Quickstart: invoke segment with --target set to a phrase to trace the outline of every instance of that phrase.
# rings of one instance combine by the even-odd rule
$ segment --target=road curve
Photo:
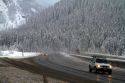
[[[122,69],[116,69],[118,68],[113,69],[113,73],[112,75],[102,74],[89,73],[88,70],[88,63],[80,59],[70,56],[64,55],[57,53],[53,54],[50,54],[48,57],[48,61],[54,64],[54,63],[57,64],[64,66],[69,67],[79,72],[76,73],[80,75],[78,76],[85,76],[90,78],[94,78],[92,79],[99,81],[97,82],[106,83],[125,83],[125,78],[124,80],[125,74],[125,69],[120,70]],[[86,75],[82,74],[82,72],[86,72],[88,74]]]
[[[82,82],[89,83],[98,83],[98,81],[94,79],[93,80],[94,76],[92,74],[91,77],[93,78],[88,77],[90,76],[87,72],[83,72],[72,68],[67,66],[62,65],[51,62],[48,56],[46,57],[47,56],[43,57],[37,57],[33,59],[33,63],[34,62],[42,66],[46,67],[50,69],[51,69],[55,70],[53,72],[55,71],[55,75],[58,71],[59,72],[57,75],[59,78],[61,74],[59,74],[59,73],[63,73],[63,77],[66,78],[68,78],[68,82],[69,81],[72,83],[84,83]]]
[[[73,57],[65,55],[63,55],[59,53],[52,53],[54,54],[45,55],[47,56],[42,55],[37,57],[32,58],[23,60],[15,60],[7,59],[3,60],[11,64],[16,67],[24,69],[28,71],[42,75],[50,76],[55,78],[70,82],[71,83],[99,83],[97,82],[102,83],[125,83],[124,76],[125,78],[125,71],[123,70],[113,69],[113,73],[110,77],[110,75],[102,74],[89,73],[88,70],[88,63],[80,59]]]
[[[23,60],[19,60],[7,59],[9,58],[1,59],[4,61],[12,65],[13,66],[21,69],[26,70],[33,73],[39,74],[44,76],[56,78],[61,80],[66,81],[70,83],[84,83],[82,82],[89,83],[98,83],[98,82],[89,78],[89,79],[85,77],[87,76],[80,76],[76,73],[78,72],[72,69],[73,68],[68,68],[60,65],[54,64],[50,62],[44,57],[38,56],[40,57],[36,57],[28,59]],[[83,75],[85,74],[84,72]]]

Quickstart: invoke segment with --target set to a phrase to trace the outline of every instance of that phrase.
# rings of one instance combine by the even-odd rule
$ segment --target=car
[[[94,56],[91,60],[89,64],[89,72],[95,71],[96,73],[101,72],[106,73],[104,72],[109,72],[107,73],[111,75],[112,73],[112,66],[106,58],[102,57],[98,57]]]

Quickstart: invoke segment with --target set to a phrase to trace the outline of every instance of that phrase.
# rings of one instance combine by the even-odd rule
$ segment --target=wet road
[[[13,65],[14,66],[28,71],[42,75],[44,75],[52,77],[63,80],[67,81],[71,83],[99,83],[97,82],[102,83],[125,83],[125,69],[121,69],[115,68],[114,67],[112,75],[103,74],[89,73],[88,70],[88,62],[86,62],[81,59],[67,55],[68,54],[53,53],[52,55],[52,53],[47,56],[41,55],[37,57],[29,58],[31,59],[19,60],[3,59],[5,61]]]
[[[61,65],[63,70],[63,66],[66,67],[74,69],[72,72],[73,73],[74,73],[82,77],[82,76],[86,76],[86,78],[91,78],[89,79],[95,80],[102,83],[125,83],[125,69],[123,69],[113,68],[113,72],[112,75],[105,74],[101,74],[100,72],[100,74],[90,73],[88,71],[88,62],[86,62],[82,60],[75,57],[70,56],[66,54],[62,54],[56,53],[55,54],[51,54],[46,57],[46,60],[51,63]],[[57,67],[56,69],[58,69]]]

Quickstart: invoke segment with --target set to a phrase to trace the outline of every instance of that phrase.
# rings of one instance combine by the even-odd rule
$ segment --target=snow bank
[[[60,54],[64,55],[66,57],[71,57],[70,54],[64,52],[60,52]]]
[[[23,52],[13,51],[0,51],[0,58],[6,58],[4,57],[15,59],[20,59],[33,57],[38,56],[43,53],[28,52],[25,52],[21,53]]]

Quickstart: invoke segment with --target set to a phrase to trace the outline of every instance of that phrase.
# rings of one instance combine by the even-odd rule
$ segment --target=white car
[[[89,72],[95,71],[96,73],[99,72],[104,72],[102,73],[107,72],[109,73],[107,74],[112,74],[112,65],[108,62],[106,58],[94,57],[93,57],[89,65]]]

